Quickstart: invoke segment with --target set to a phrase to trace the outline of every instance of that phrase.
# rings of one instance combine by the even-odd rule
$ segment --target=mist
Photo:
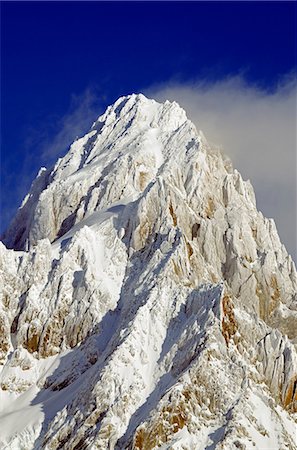
[[[296,80],[288,76],[272,91],[266,91],[256,86],[250,85],[240,77],[230,78],[213,83],[204,82],[182,83],[168,83],[151,87],[144,92],[146,95],[159,101],[170,100],[176,100],[186,111],[188,116],[200,131],[201,129],[209,142],[220,147],[232,160],[234,165],[241,173],[244,179],[250,179],[255,190],[258,209],[267,217],[271,217],[275,220],[281,240],[285,245],[288,251],[295,260],[297,255],[296,248],[296,132]]]

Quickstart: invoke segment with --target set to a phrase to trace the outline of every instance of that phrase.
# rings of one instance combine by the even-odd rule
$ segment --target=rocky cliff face
[[[213,449],[296,449],[297,373],[297,280],[295,266],[280,241],[273,220],[264,218],[257,210],[252,186],[243,180],[227,158],[211,147],[175,102],[160,104],[141,95],[122,97],[96,121],[88,134],[74,142],[66,156],[58,161],[52,170],[42,169],[3,239],[0,249],[1,280],[0,323],[0,438],[2,448],[13,449]]]

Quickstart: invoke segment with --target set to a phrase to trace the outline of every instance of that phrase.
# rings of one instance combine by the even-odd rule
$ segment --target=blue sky
[[[40,166],[48,166],[64,153],[72,139],[87,130],[93,119],[118,97],[133,92],[153,90],[155,86],[186,85],[204,80],[209,84],[238,76],[248,85],[269,93],[275,91],[280,83],[296,71],[296,2],[223,2],[1,2],[1,138],[1,229],[3,230],[28,189]]]

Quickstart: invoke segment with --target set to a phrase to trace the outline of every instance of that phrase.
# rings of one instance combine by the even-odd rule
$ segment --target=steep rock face
[[[22,206],[4,237],[0,250],[1,277],[0,326],[1,389],[0,440],[10,448],[78,449],[83,448],[153,449],[158,447],[180,449],[231,448],[296,448],[294,419],[297,408],[296,388],[297,280],[295,266],[279,239],[273,220],[264,218],[257,210],[252,185],[244,181],[225,156],[209,146],[202,133],[198,133],[176,102],[160,104],[141,95],[132,95],[120,99],[95,122],[87,135],[73,143],[66,156],[58,161],[52,170],[41,170]]]

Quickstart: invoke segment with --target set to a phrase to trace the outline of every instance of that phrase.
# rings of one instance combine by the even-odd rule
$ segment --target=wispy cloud
[[[65,115],[59,119],[56,126],[57,128],[57,132],[55,136],[47,139],[42,142],[42,157],[46,160],[54,158],[61,155],[73,141],[73,140],[87,131],[92,123],[101,111],[101,102],[102,98],[92,89],[88,88],[83,93],[78,95],[74,94],[72,96],[69,109]]]
[[[73,94],[70,99],[68,109],[63,116],[54,116],[43,117],[41,123],[32,125],[28,125],[23,129],[24,139],[24,147],[22,153],[22,161],[19,161],[18,165],[10,167],[9,172],[5,173],[1,181],[2,190],[6,194],[2,196],[1,218],[0,225],[1,232],[5,229],[28,191],[33,180],[36,176],[41,166],[49,167],[54,164],[57,158],[64,155],[68,148],[75,138],[82,135],[88,131],[93,122],[104,109],[106,101],[103,95],[94,88],[88,88],[80,94]],[[23,180],[16,185],[15,180],[18,179]]]
[[[244,177],[251,179],[256,192],[258,207],[265,215],[275,219],[281,238],[292,256],[296,258],[296,91],[296,79],[288,75],[274,90],[266,91],[258,87],[249,84],[241,77],[230,78],[213,83],[202,81],[190,83],[168,83],[152,87],[146,90],[147,95],[161,101],[166,99],[175,100],[186,110],[189,118],[194,122],[198,129],[202,130],[210,142],[220,145],[231,158]]]
[[[148,96],[161,101],[168,99],[177,101],[187,112],[188,116],[204,133],[210,142],[220,145],[231,158],[244,177],[251,179],[256,192],[258,207],[265,215],[275,219],[281,238],[296,261],[296,129],[296,79],[289,76],[281,81],[273,91],[267,91],[247,83],[239,76],[212,83],[202,81],[187,83],[172,82],[147,88],[144,93]],[[45,126],[27,130],[26,153],[22,167],[17,174],[12,173],[9,179],[3,185],[3,190],[8,193],[2,212],[2,230],[7,225],[9,218],[27,192],[30,184],[41,165],[49,166],[54,163],[59,156],[63,155],[76,137],[84,134],[106,105],[106,99],[95,90],[89,88],[79,95],[73,94],[67,112],[61,117],[48,118]],[[23,180],[17,190],[14,184],[17,176]]]

